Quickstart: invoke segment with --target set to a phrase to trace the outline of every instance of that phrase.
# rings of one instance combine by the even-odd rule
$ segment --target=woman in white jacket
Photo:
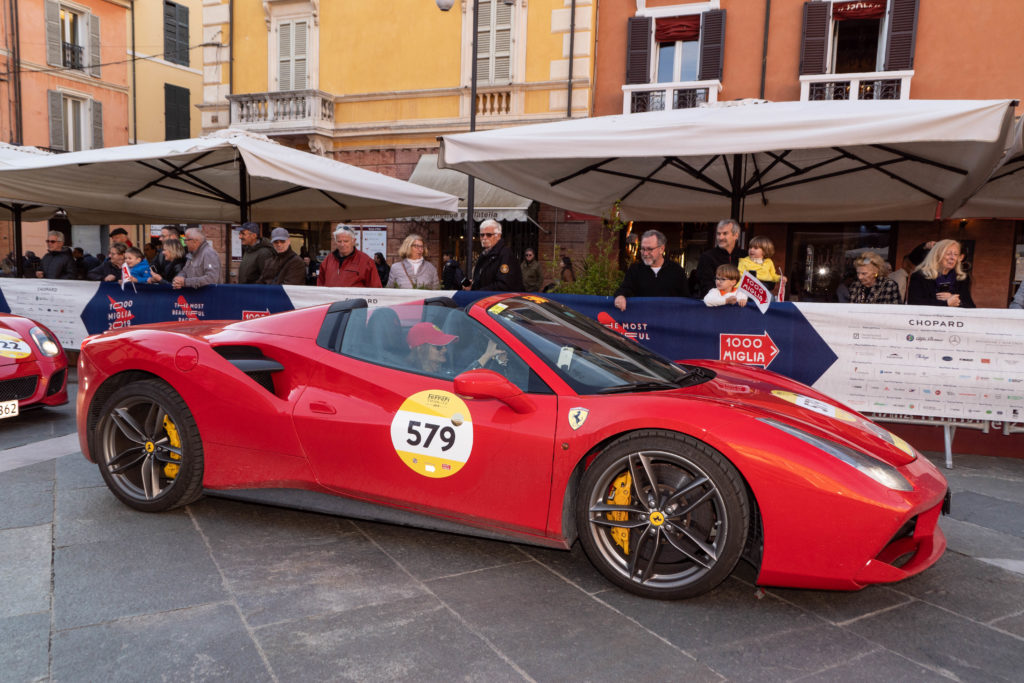
[[[391,288],[414,289],[438,289],[440,285],[438,274],[435,266],[426,260],[427,254],[424,239],[419,235],[414,233],[407,236],[399,250],[399,261],[391,265],[387,287]]]

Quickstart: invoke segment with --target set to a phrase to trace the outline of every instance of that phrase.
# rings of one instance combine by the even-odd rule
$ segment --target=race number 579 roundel
[[[444,478],[457,473],[467,462],[471,454],[473,442],[473,428],[470,412],[464,401],[456,395],[447,391],[430,390],[417,393],[405,400],[391,422],[391,439],[396,452],[406,465],[419,474],[433,478]]]

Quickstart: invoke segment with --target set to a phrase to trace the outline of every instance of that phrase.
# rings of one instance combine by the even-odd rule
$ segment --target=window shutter
[[[290,22],[283,22],[278,25],[278,51],[279,55],[278,86],[278,91],[289,91],[293,89],[292,84],[292,36],[293,24]]]
[[[176,25],[177,43],[176,62],[183,65],[189,65],[190,61],[189,46],[189,9],[186,5],[175,4],[176,14]]]
[[[62,38],[60,28],[60,8],[58,2],[51,0],[46,0],[45,6],[46,64],[53,66],[63,66],[63,55]]]
[[[185,88],[165,83],[165,140],[184,139],[190,137],[190,91]]]
[[[66,149],[66,145],[64,137],[63,112],[63,98],[60,92],[51,90],[47,94],[49,117],[50,141],[50,148],[58,150],[62,150]]]
[[[916,22],[919,0],[891,0],[889,22],[884,71],[908,70],[913,68],[916,33]]]
[[[101,77],[100,24],[100,19],[98,16],[89,14],[87,18],[89,34],[89,74],[95,77]]]
[[[652,21],[651,17],[632,17],[628,19],[627,40],[626,84],[642,84],[650,82],[650,57]]]
[[[827,46],[828,33],[831,11],[831,2],[807,1],[804,5],[802,39],[800,66],[799,75],[826,74]]]
[[[723,61],[725,30],[725,10],[710,10],[702,14],[702,26],[700,44],[700,68],[698,74],[698,80],[721,80],[723,71]]]
[[[165,2],[163,8],[164,48],[163,55],[165,60],[172,61],[177,49],[176,18],[176,11],[174,3]]]
[[[511,81],[511,46],[513,7],[497,0],[496,6],[494,32],[493,70],[491,76],[491,82],[507,83]]]
[[[104,147],[103,139],[102,102],[95,100],[90,100],[91,110],[90,115],[92,126],[92,149],[98,149]]]
[[[296,90],[300,90],[308,88],[307,71],[308,23],[303,21],[293,23],[293,36],[292,89]]]

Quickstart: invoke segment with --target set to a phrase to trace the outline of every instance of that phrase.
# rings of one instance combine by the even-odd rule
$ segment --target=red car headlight
[[[61,347],[58,341],[50,334],[41,328],[37,326],[30,329],[30,335],[35,343],[40,352],[47,356],[52,357],[58,356],[61,351]]]
[[[757,418],[762,422],[801,440],[849,465],[878,483],[891,489],[901,491],[913,491],[913,486],[895,467],[870,457],[848,446],[819,437],[799,429],[772,419],[764,418]]]

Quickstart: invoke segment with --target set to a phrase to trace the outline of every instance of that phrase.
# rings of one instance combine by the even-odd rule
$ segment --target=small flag
[[[750,295],[763,315],[771,304],[771,292],[753,275],[751,271],[745,271],[739,285],[739,289]]]

